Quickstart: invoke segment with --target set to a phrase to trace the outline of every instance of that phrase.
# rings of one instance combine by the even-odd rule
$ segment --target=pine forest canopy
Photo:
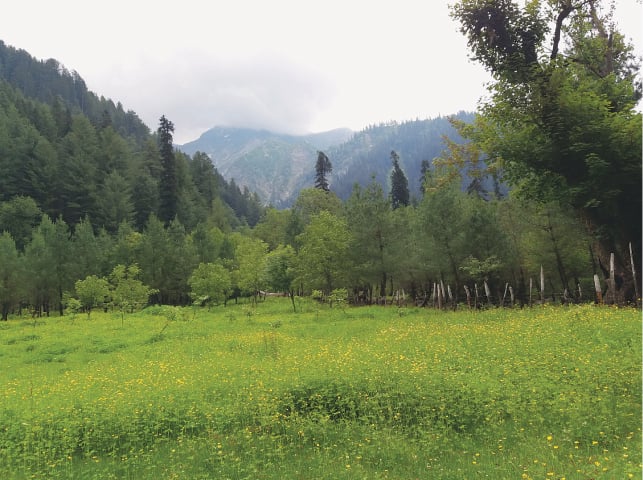
[[[190,229],[216,211],[222,225],[256,224],[263,209],[256,196],[225,180],[202,155],[187,156],[172,150],[171,130],[164,128],[161,136],[152,134],[132,111],[125,112],[122,106],[88,91],[82,79],[76,72],[69,72],[55,60],[37,61],[26,52],[0,43],[0,171],[0,201],[13,201],[20,196],[33,199],[39,211],[54,219],[61,217],[71,227],[87,216],[96,229],[104,228],[113,234],[124,220],[141,230],[152,213],[162,214],[167,222],[176,215]],[[168,191],[174,195],[163,214],[158,209],[168,201]],[[162,182],[176,182],[169,190]]]

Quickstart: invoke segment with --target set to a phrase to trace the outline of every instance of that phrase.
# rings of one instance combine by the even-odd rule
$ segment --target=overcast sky
[[[116,0],[96,2],[89,0],[8,0],[0,12],[0,40],[40,59],[55,58],[69,70],[76,70],[94,93],[121,102],[126,110],[133,110],[154,131],[162,114],[175,124],[174,142],[180,144],[193,140],[209,128],[219,125],[261,128],[290,133],[318,132],[344,126],[358,131],[368,125],[392,120],[401,121],[452,114],[460,110],[474,110],[490,77],[480,66],[469,61],[465,38],[458,32],[456,23],[448,16],[448,2],[425,0],[368,1],[364,0],[250,0],[208,1]],[[641,0],[618,0],[616,9],[619,25],[641,53],[642,10]]]

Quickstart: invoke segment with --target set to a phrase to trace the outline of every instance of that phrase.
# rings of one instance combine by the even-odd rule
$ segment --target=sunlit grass
[[[505,310],[445,312],[411,308],[377,307],[330,309],[302,300],[296,314],[286,299],[271,299],[255,308],[246,304],[211,310],[169,310],[157,307],[121,320],[120,314],[93,313],[91,318],[12,319],[0,327],[0,470],[3,478],[467,478],[489,475],[493,478],[638,478],[641,474],[641,312],[634,310],[587,306]]]

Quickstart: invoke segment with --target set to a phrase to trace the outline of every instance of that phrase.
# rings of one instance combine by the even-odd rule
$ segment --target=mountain
[[[387,189],[391,168],[391,151],[395,150],[400,158],[400,164],[407,177],[412,195],[419,196],[422,160],[430,162],[441,154],[445,147],[442,137],[447,136],[455,141],[462,141],[447,118],[442,116],[433,119],[417,120],[399,123],[395,122],[370,126],[359,132],[342,129],[302,136],[283,135],[263,130],[223,127],[216,127],[204,133],[198,140],[176,147],[190,156],[199,151],[207,154],[219,172],[227,179],[234,179],[237,184],[257,193],[263,202],[279,208],[289,207],[296,199],[301,188],[313,187],[317,152],[322,149],[331,160],[333,171],[330,177],[330,188],[342,199],[348,198],[355,183],[365,186],[374,178]],[[454,117],[467,122],[473,120],[473,113],[459,112]],[[472,182],[463,171],[463,189]],[[481,187],[487,190],[494,186],[487,180]]]
[[[227,179],[234,179],[237,184],[257,193],[264,202],[279,208],[289,206],[302,188],[312,185],[312,177],[318,150],[324,150],[343,143],[350,138],[353,133],[350,129],[337,129],[325,132],[299,136],[275,133],[265,130],[225,127],[215,127],[202,134],[199,139],[176,147],[190,156],[199,151],[208,155],[221,175]]]
[[[333,174],[331,178],[331,188],[341,199],[349,198],[355,183],[365,187],[373,178],[384,186],[384,191],[389,191],[390,174],[392,169],[391,152],[395,151],[399,156],[399,163],[408,180],[410,193],[419,197],[421,181],[421,165],[423,160],[427,160],[431,165],[434,158],[439,157],[446,147],[444,140],[445,135],[458,143],[463,141],[451,124],[448,116],[441,116],[431,119],[408,121],[400,123],[392,122],[369,127],[354,135],[349,141],[331,148],[326,152],[333,165]],[[466,122],[473,121],[474,113],[460,112],[452,116]],[[471,181],[463,171],[463,188],[466,188]]]

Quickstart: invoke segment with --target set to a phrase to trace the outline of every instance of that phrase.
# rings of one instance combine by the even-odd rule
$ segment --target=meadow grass
[[[91,479],[374,479],[453,478],[536,479],[641,478],[641,312],[631,309],[585,306],[446,312],[412,308],[374,307],[331,309],[302,299],[295,314],[288,299],[269,299],[255,308],[247,304],[211,309],[153,307],[121,319],[120,314],[95,312],[89,317],[14,318],[0,326],[0,477],[7,479],[48,478]]]

